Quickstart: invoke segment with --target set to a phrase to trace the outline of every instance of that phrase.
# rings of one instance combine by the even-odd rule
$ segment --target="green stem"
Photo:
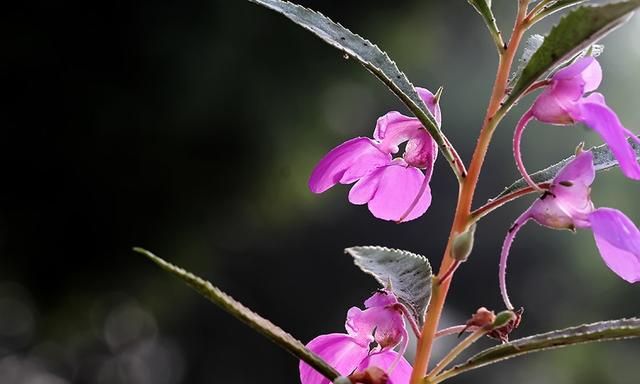
[[[465,350],[478,340],[487,334],[488,331],[481,327],[466,338],[455,347],[449,351],[449,352],[434,368],[427,377],[428,382],[432,383],[437,379],[437,375],[443,370],[451,363]]]

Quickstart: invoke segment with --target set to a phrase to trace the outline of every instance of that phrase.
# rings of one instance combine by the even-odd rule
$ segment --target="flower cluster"
[[[408,341],[408,335],[396,296],[388,291],[382,290],[377,292],[364,302],[366,309],[362,310],[356,307],[351,308],[348,312],[345,326],[347,334],[335,333],[318,336],[307,344],[307,348],[317,354],[332,366],[342,375],[347,376],[356,371],[363,371],[369,367],[378,367],[385,371],[389,378],[388,383],[393,384],[407,383],[411,374],[412,367],[402,355],[406,348]],[[329,380],[301,360],[299,367],[301,384],[330,384]],[[400,344],[400,354],[392,349]]]
[[[606,265],[620,277],[631,283],[640,281],[640,232],[630,219],[618,210],[610,208],[595,208],[590,198],[590,188],[595,176],[592,153],[587,151],[578,153],[572,161],[562,168],[551,183],[549,190],[540,196],[530,208],[519,217],[508,232],[503,245],[500,264],[500,285],[503,299],[509,309],[513,309],[506,288],[506,266],[510,247],[517,232],[530,219],[544,226],[555,229],[591,229],[597,246]]]
[[[629,178],[640,181],[640,168],[634,152],[627,138],[631,139],[640,144],[640,139],[622,125],[616,114],[605,102],[605,98],[601,93],[595,92],[585,95],[597,89],[602,81],[602,69],[595,57],[587,56],[577,60],[572,64],[556,72],[551,78],[548,86],[537,98],[530,109],[521,118],[516,128],[514,138],[514,154],[518,168],[527,182],[532,186],[537,187],[527,173],[521,158],[520,145],[522,134],[528,122],[535,118],[542,122],[557,125],[567,125],[579,122],[583,123],[597,132],[607,144],[618,161],[623,174]]]
[[[347,141],[336,147],[323,157],[312,172],[309,182],[309,189],[315,193],[322,193],[338,183],[345,184],[355,183],[349,194],[349,201],[354,204],[368,204],[369,211],[377,218],[399,222],[412,220],[423,215],[431,204],[431,195],[429,183],[438,151],[437,145],[418,119],[405,116],[396,111],[392,111],[379,118],[372,138],[358,137]],[[439,125],[441,120],[438,98],[425,88],[417,88],[418,93]],[[399,146],[406,142],[405,151],[401,157],[393,158],[399,151]]]

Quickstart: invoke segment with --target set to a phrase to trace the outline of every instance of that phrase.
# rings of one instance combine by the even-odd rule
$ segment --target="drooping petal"
[[[602,103],[591,102],[592,99],[588,98],[579,104],[577,109],[572,114],[577,121],[580,121],[596,131],[606,143],[618,161],[623,174],[629,178],[636,180],[640,180],[640,166],[636,158],[635,152],[627,140],[628,130],[622,125],[614,111],[609,108],[606,104]],[[599,99],[604,97],[600,95],[593,97]]]
[[[431,92],[425,88],[415,87],[416,91],[434,117],[439,127],[441,124],[441,112],[438,99],[436,101],[435,95]]]
[[[585,56],[572,64],[560,70],[553,75],[552,80],[572,80],[581,83],[583,93],[590,92],[598,88],[602,80],[602,70],[598,61],[593,56]]]
[[[589,217],[596,244],[605,263],[610,269],[623,279],[631,283],[640,282],[640,232],[634,223],[623,213],[615,209],[607,208],[599,208],[592,213]]]
[[[321,159],[312,172],[309,182],[309,187],[312,192],[317,193],[321,193],[338,183],[347,184],[351,183],[377,168],[387,164],[391,161],[391,156],[380,151],[371,139],[363,137],[358,137],[341,144],[333,149]]]
[[[357,370],[362,371],[369,367],[377,367],[385,371],[389,376],[389,384],[405,384],[409,383],[412,367],[404,357],[392,350],[389,350],[372,354],[363,360]]]
[[[431,193],[428,184],[429,179],[418,169],[410,166],[400,159],[396,159],[392,164],[377,169],[364,177],[355,184],[349,195],[349,201],[355,204],[363,204],[367,201],[369,209],[374,216],[381,219],[395,221],[409,221],[421,216],[429,208],[431,201]]]
[[[368,355],[369,350],[368,347],[364,347],[354,341],[353,338],[345,334],[334,334],[320,335],[307,344],[307,348],[314,352],[338,371],[342,375],[348,375],[352,373]],[[331,382],[303,361],[299,363],[300,379],[302,384],[331,384]]]

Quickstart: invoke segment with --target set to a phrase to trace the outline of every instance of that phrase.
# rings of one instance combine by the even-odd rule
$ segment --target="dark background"
[[[140,1],[128,2],[30,2],[4,10],[1,22],[3,111],[0,138],[0,383],[296,383],[298,362],[130,250],[139,245],[202,276],[306,342],[320,333],[341,332],[347,308],[361,304],[376,287],[374,280],[359,272],[342,250],[347,246],[378,244],[425,254],[437,266],[445,243],[456,198],[455,180],[440,158],[432,181],[433,205],[423,218],[401,225],[375,220],[364,207],[348,205],[345,186],[316,197],[305,187],[310,170],[326,151],[350,137],[371,135],[377,117],[392,109],[406,112],[397,99],[357,64],[280,16],[245,1]],[[443,128],[466,161],[470,157],[495,71],[496,55],[479,17],[465,1],[308,1],[302,1],[381,45],[415,83],[434,90],[443,84]],[[509,272],[512,301],[526,307],[525,321],[515,337],[586,322],[636,316],[640,311],[640,287],[624,283],[603,265],[589,232],[570,234],[528,225],[514,244]],[[628,341],[579,347],[518,359],[455,378],[453,383],[634,383],[638,379],[639,342]],[[472,257],[456,274],[442,326],[462,323],[479,305],[501,310],[497,279],[497,263],[504,233],[530,200],[504,207],[481,223]],[[605,40],[603,91],[627,127],[636,131],[640,121],[637,97],[640,21],[637,17]],[[552,127],[534,123],[525,135],[523,149],[529,169],[536,169],[567,156],[581,140],[599,145],[598,137],[582,127]],[[510,150],[512,126],[529,102],[523,102],[499,128],[476,196],[479,205],[517,177]],[[598,177],[592,194],[597,205],[620,208],[639,223],[638,186],[612,171]],[[508,32],[516,2],[493,2],[502,27]],[[545,33],[551,24],[543,23],[531,32]],[[440,356],[448,342],[437,344]]]

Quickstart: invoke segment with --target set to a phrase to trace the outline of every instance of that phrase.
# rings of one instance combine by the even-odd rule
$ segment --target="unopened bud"
[[[466,261],[471,252],[473,248],[476,225],[473,224],[464,232],[456,235],[453,241],[452,248],[452,257],[456,260],[462,262]]]
[[[508,324],[510,321],[515,320],[517,316],[516,315],[513,311],[508,310],[499,313],[496,315],[494,320],[492,326],[494,329],[501,328]]]

